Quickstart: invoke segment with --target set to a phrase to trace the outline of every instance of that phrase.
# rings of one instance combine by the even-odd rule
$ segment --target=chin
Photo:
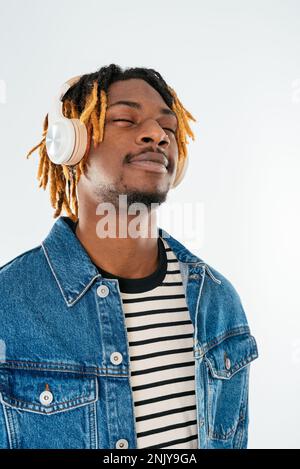
[[[157,191],[141,191],[136,190],[132,191],[128,191],[126,195],[127,195],[127,204],[130,205],[136,203],[141,203],[147,206],[151,206],[151,204],[155,204],[154,203],[159,205],[165,202],[167,198],[168,191],[161,192]]]

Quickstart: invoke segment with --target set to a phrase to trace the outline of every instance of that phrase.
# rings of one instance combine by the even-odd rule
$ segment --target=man
[[[80,120],[87,130],[87,147],[77,164],[57,164],[55,153],[50,157],[53,141],[46,116],[44,123],[44,139],[32,151],[40,146],[39,179],[44,190],[49,178],[51,202],[57,218],[63,207],[68,216],[60,216],[41,245],[19,255],[1,268],[1,338],[4,352],[0,365],[0,448],[170,448],[247,448],[249,416],[249,363],[258,357],[256,340],[251,334],[239,295],[229,281],[156,224],[156,208],[165,201],[170,188],[175,186],[186,162],[185,133],[193,136],[187,121],[194,118],[181,104],[176,94],[155,70],[138,68],[123,71],[113,64],[94,73],[82,76],[62,97],[64,118]],[[141,209],[138,219],[133,207]]]

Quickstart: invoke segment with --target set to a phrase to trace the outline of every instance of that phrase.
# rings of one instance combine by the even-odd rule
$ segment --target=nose
[[[162,128],[156,121],[153,125],[148,124],[148,126],[144,125],[142,130],[139,133],[137,137],[137,144],[142,144],[146,142],[146,143],[153,142],[158,145],[163,147],[166,148],[170,145],[170,138]]]

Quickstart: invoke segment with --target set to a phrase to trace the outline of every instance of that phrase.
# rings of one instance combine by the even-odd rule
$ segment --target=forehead
[[[150,85],[146,81],[142,79],[127,79],[129,80],[119,81],[115,82],[109,86],[108,93],[107,92],[108,100],[108,108],[113,104],[119,101],[131,101],[139,103],[143,107],[151,107],[156,108],[161,110],[163,109],[171,111],[171,110],[166,103],[160,94]],[[174,115],[176,118],[176,113],[170,112],[170,115]],[[163,113],[167,113],[166,111]]]

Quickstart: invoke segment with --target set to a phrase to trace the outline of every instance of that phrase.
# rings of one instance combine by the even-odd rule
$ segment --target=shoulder
[[[1,288],[8,286],[12,287],[14,284],[18,284],[20,286],[27,280],[31,277],[36,275],[39,267],[43,261],[42,247],[40,245],[32,248],[19,254],[0,267],[0,282]]]
[[[202,353],[206,353],[210,349],[210,355],[216,368],[223,372],[223,361],[225,354],[230,354],[232,363],[236,362],[238,367],[237,369],[241,367],[239,363],[246,364],[258,357],[258,347],[256,338],[254,337],[245,311],[242,302],[240,294],[230,279],[218,270],[205,262],[205,273],[200,306],[199,325],[199,340],[201,345]]]
[[[216,290],[218,290],[221,295],[226,295],[227,299],[231,297],[233,301],[241,301],[240,296],[235,286],[230,278],[226,275],[218,270],[210,264],[204,262],[206,274],[211,280],[211,287],[214,283]]]
[[[29,312],[37,311],[36,309],[48,290],[49,280],[51,275],[43,251],[42,246],[36,246],[21,253],[0,267],[0,327],[3,335],[5,330],[8,331],[13,327],[18,328],[17,322],[23,317],[29,318]]]
[[[205,270],[205,280],[203,284],[203,289],[201,301],[203,310],[207,312],[212,321],[225,331],[226,330],[234,330],[237,332],[249,332],[248,320],[243,305],[240,293],[238,292],[236,287],[230,278],[219,270],[208,263],[204,262]]]

